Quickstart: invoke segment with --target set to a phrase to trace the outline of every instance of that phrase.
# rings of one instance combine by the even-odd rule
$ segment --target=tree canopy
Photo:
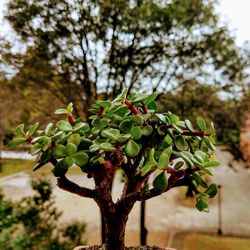
[[[104,0],[100,1],[94,0],[63,0],[59,1],[49,0],[36,1],[22,0],[9,0],[6,18],[16,34],[16,38],[25,49],[21,52],[16,49],[8,50],[8,56],[5,61],[6,64],[10,63],[14,68],[12,82],[21,86],[37,86],[46,90],[54,98],[65,104],[71,102],[75,103],[75,112],[81,115],[86,114],[89,108],[99,93],[105,93],[105,97],[112,97],[124,87],[130,90],[144,89],[165,92],[179,85],[181,79],[195,78],[200,82],[216,83],[225,89],[241,84],[244,77],[244,69],[246,65],[246,54],[241,53],[237,47],[227,28],[219,24],[218,17],[215,12],[215,0],[195,0],[191,2],[187,0],[156,1],[152,0]],[[9,48],[13,46],[10,41]]]

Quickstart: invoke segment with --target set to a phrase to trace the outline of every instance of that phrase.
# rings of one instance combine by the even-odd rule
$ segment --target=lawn
[[[36,163],[33,161],[29,160],[9,159],[2,159],[1,161],[0,174],[0,178],[6,176],[14,174],[21,172],[31,172]],[[47,165],[36,171],[39,173],[42,174],[51,174],[52,166],[49,164],[47,164]],[[75,166],[74,166],[69,169],[68,174],[80,174],[82,173],[79,167]]]
[[[190,234],[185,237],[184,242],[184,246],[183,250],[249,250],[250,248],[250,239],[231,237],[224,237],[199,234]]]

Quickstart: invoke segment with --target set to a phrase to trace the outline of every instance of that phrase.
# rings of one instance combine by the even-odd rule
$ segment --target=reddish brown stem
[[[125,98],[124,102],[132,113],[136,115],[136,114],[140,115],[140,113],[138,109],[135,107],[137,106],[135,106],[130,102],[126,99]]]
[[[68,121],[71,125],[72,126],[76,125],[75,124],[75,120],[72,113],[69,113],[68,116]]]

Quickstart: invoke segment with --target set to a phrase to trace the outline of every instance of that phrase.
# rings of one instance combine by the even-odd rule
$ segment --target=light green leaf
[[[216,149],[212,142],[211,141],[208,137],[204,137],[203,139],[207,147],[213,151],[217,150]]]
[[[69,105],[67,107],[67,111],[68,113],[72,113],[73,111],[73,103],[69,103]]]
[[[13,140],[7,145],[8,148],[12,148],[11,149],[16,147],[21,144],[25,142],[27,142],[27,138],[17,138]]]
[[[139,126],[143,125],[144,120],[142,116],[140,115],[134,115],[131,120],[133,120],[131,121],[135,123],[134,124]]]
[[[204,167],[208,168],[206,167],[216,167],[220,166],[220,162],[218,161],[213,160],[206,162],[204,166]]]
[[[185,162],[187,166],[191,168],[193,165],[192,158],[192,154],[190,152],[184,151],[180,153],[180,154],[182,158]]]
[[[37,143],[35,143],[30,150],[29,153],[33,156],[37,154],[42,150],[43,146],[41,144]]]
[[[80,167],[83,167],[88,163],[89,159],[89,158],[88,154],[82,151],[80,151],[76,153],[71,156],[74,160],[75,164]]]
[[[177,149],[181,151],[184,151],[189,149],[189,146],[187,142],[183,136],[179,135],[175,137],[175,144]]]
[[[73,129],[69,122],[65,120],[60,120],[62,121],[58,121],[56,125],[60,130],[65,131],[72,131]]]
[[[69,112],[65,109],[57,109],[55,112],[55,114],[66,114]]]
[[[65,148],[67,155],[71,155],[77,152],[77,146],[76,145],[72,143],[68,143],[65,147]]]
[[[185,123],[187,128],[192,132],[194,131],[194,129],[192,123],[188,120],[186,118]]]
[[[119,135],[117,139],[120,143],[124,143],[131,138],[131,135],[129,134],[123,134]]]
[[[103,134],[110,138],[115,139],[113,140],[117,140],[118,136],[120,135],[120,131],[118,129],[108,128],[110,129],[103,130]]]
[[[202,132],[205,132],[206,130],[206,124],[203,118],[199,117],[197,117],[196,121],[198,126]]]
[[[139,140],[142,136],[142,132],[140,128],[138,127],[133,127],[131,131],[130,132],[131,135],[134,140]]]
[[[148,136],[151,135],[153,131],[153,127],[149,125],[147,125],[143,127],[142,127],[141,131],[142,129],[142,133],[144,136]]]
[[[51,130],[53,126],[53,123],[50,123],[46,126],[45,131],[45,135],[50,135]]]
[[[172,148],[171,146],[167,148],[161,153],[161,154],[159,158],[158,163],[157,165],[158,169],[162,170],[166,168],[166,167],[169,163],[169,160],[172,152]]]
[[[56,145],[53,149],[52,151],[52,155],[56,158],[62,158],[66,156],[67,154],[65,147],[65,146],[58,144],[60,145]]]
[[[156,163],[152,162],[153,161],[148,161],[141,169],[141,175],[142,177],[145,176],[145,175],[156,167]]]
[[[27,134],[30,136],[32,136],[36,130],[39,125],[39,122],[38,122],[33,125],[31,127],[28,131]]]
[[[16,128],[14,134],[18,136],[23,135],[25,135],[24,128],[24,124],[22,124],[17,127]]]
[[[139,154],[140,148],[138,144],[134,141],[133,140],[129,140],[127,144],[126,143],[125,151],[127,155],[128,156],[132,158],[138,155]]]
[[[147,105],[152,102],[157,98],[157,94],[156,93],[152,93],[152,94],[146,97],[145,101],[144,101],[146,105]]]
[[[68,143],[74,143],[72,144],[76,145],[76,147],[80,144],[81,140],[81,136],[78,134],[74,134],[70,135],[70,136],[67,140]]]

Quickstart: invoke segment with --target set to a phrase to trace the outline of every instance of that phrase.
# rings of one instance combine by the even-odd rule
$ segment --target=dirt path
[[[146,222],[149,232],[148,243],[152,245],[166,246],[170,232],[181,230],[217,232],[218,217],[217,212],[217,198],[210,201],[210,213],[201,213],[192,207],[186,206],[180,204],[184,196],[184,190],[176,189],[169,192],[161,196],[148,201],[146,205],[146,211],[147,215]],[[232,156],[228,153],[224,151],[218,150],[217,157],[221,162],[221,166],[216,170],[213,179],[216,183],[222,185],[222,213],[223,233],[230,234],[250,236],[250,202],[248,190],[250,190],[250,181],[249,183],[250,170],[244,168],[238,163],[234,163],[234,168],[238,170],[238,173],[228,167],[228,163],[232,160]],[[53,191],[56,197],[57,206],[63,213],[61,220],[62,223],[74,220],[84,220],[87,224],[87,236],[89,244],[98,244],[100,241],[100,218],[98,208],[92,200],[81,198],[69,193],[63,192],[53,183],[54,188]],[[30,195],[32,192],[29,186],[29,176],[26,172],[11,178],[0,179],[0,185],[7,196],[17,200],[25,195]],[[139,244],[139,203],[137,203],[133,209],[128,222],[126,239],[128,245],[135,245]],[[86,186],[93,187],[93,182],[85,176],[71,176],[71,179],[79,183],[84,183]],[[114,199],[118,196],[122,188],[119,178],[115,179],[115,192],[113,195]]]

